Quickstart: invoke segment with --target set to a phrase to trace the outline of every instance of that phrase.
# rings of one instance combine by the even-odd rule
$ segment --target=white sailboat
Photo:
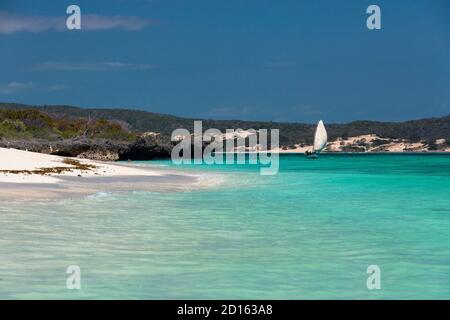
[[[306,155],[312,158],[317,158],[319,153],[326,147],[327,143],[327,132],[325,128],[324,124],[322,120],[320,120],[316,128],[314,140],[313,148],[312,152],[306,152]]]

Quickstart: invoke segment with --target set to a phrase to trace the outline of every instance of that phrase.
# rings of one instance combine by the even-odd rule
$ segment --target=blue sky
[[[342,122],[360,119],[395,121],[450,114],[450,0],[389,1],[261,0],[109,0],[105,1],[87,0],[1,0],[0,8],[0,101],[36,104],[67,104],[88,107],[119,107],[140,109],[183,116],[207,118],[312,122],[320,118],[328,122]],[[65,30],[66,8],[71,4],[80,5],[82,13],[82,31]],[[371,4],[380,5],[382,13],[382,30],[369,31],[366,26],[366,8]]]

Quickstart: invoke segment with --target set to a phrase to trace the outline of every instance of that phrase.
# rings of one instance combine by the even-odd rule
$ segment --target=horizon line
[[[32,108],[59,107],[64,107],[75,108],[85,110],[93,109],[94,110],[115,110],[138,111],[161,115],[188,120],[218,121],[232,121],[269,123],[292,124],[306,124],[311,125],[315,124],[320,120],[322,120],[329,125],[336,125],[347,124],[355,122],[367,122],[390,123],[401,123],[413,121],[417,121],[450,117],[450,113],[442,115],[433,116],[409,119],[407,120],[373,120],[363,119],[351,120],[344,122],[327,122],[325,117],[318,117],[317,120],[312,122],[288,121],[260,120],[248,120],[232,118],[228,119],[219,119],[198,117],[182,116],[169,113],[164,113],[146,110],[139,107],[103,107],[105,106],[96,107],[78,106],[70,104],[34,104],[15,102],[8,102],[0,101],[0,106],[6,104],[24,106]]]

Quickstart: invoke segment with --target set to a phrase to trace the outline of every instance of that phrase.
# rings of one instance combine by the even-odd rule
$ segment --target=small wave
[[[112,193],[110,192],[97,192],[97,193],[85,196],[85,199],[93,199],[104,198],[112,195]]]
[[[216,187],[223,184],[225,181],[225,177],[223,174],[213,173],[198,173],[200,174],[196,174],[192,175],[195,176],[198,180],[196,184],[196,186],[205,187]]]

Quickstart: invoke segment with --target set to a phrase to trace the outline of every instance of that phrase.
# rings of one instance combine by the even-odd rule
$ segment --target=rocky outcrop
[[[172,148],[172,144],[168,138],[164,138],[157,134],[144,134],[139,137],[135,142],[129,145],[120,152],[119,153],[119,160],[146,160],[159,159],[170,158]]]
[[[130,142],[120,142],[105,140],[98,140],[92,141],[82,140],[61,140],[55,141],[39,140],[21,141],[0,140],[0,147],[17,149],[48,154],[70,157],[74,157],[104,161],[131,160],[147,160],[170,157],[170,153],[172,148],[171,144],[166,141],[157,135],[149,135],[142,137],[138,137],[136,141]]]
[[[78,158],[89,159],[93,160],[106,161],[116,161],[120,159],[119,154],[119,153],[114,151],[108,150],[96,149],[98,150],[92,149],[91,149],[77,155]]]

